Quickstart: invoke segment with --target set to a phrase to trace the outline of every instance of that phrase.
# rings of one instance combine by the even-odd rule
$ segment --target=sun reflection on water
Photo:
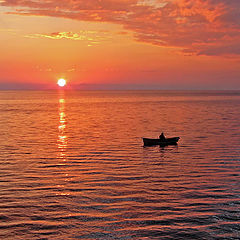
[[[66,133],[67,123],[66,119],[65,106],[65,98],[64,91],[60,91],[59,98],[59,102],[58,107],[59,113],[58,134],[57,146],[58,148],[58,153],[57,157],[60,161],[56,164],[60,167],[64,167],[65,168],[61,169],[62,181],[61,180],[57,186],[58,190],[59,191],[55,194],[58,196],[67,196],[71,194],[65,189],[67,184],[71,179],[69,175],[67,164],[67,156],[66,152],[68,144],[68,137]]]
[[[59,158],[63,159],[65,161],[66,154],[65,152],[67,147],[68,139],[67,135],[66,134],[66,122],[65,105],[65,101],[64,94],[61,94],[59,98],[59,118],[58,135],[58,148]]]

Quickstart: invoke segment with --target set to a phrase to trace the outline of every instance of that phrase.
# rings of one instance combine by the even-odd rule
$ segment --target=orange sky
[[[75,0],[51,0],[47,1],[15,0],[0,0],[0,89],[17,88],[51,88],[56,86],[57,79],[62,77],[67,79],[72,88],[89,89],[100,88],[139,89],[240,89],[240,0],[234,0]]]

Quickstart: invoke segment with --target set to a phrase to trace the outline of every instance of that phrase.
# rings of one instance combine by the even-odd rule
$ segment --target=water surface
[[[1,91],[0,96],[0,125],[1,129],[0,148],[0,238],[5,239],[185,239],[240,239],[240,130],[239,126],[240,112],[240,91],[197,91],[193,92],[153,91],[70,91],[66,92],[62,91]],[[158,147],[142,147],[142,137],[158,137],[162,130],[168,136],[181,136],[179,146]]]

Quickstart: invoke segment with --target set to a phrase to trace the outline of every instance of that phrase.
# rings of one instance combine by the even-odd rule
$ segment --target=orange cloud
[[[0,3],[0,5],[13,9],[7,13],[26,15],[34,15],[49,16],[73,19],[84,21],[91,21],[115,23],[123,25],[125,29],[133,32],[136,40],[162,46],[179,48],[184,54],[209,55],[239,55],[240,51],[239,47],[240,43],[240,0],[76,0],[72,1],[66,0],[33,1],[27,0],[5,0]],[[76,36],[72,33],[57,33],[47,36],[51,38],[61,38],[78,40],[80,36]]]

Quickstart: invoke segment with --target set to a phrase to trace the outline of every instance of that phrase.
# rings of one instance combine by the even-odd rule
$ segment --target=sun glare
[[[66,84],[66,80],[62,78],[60,79],[59,79],[57,83],[59,87],[64,87]]]

